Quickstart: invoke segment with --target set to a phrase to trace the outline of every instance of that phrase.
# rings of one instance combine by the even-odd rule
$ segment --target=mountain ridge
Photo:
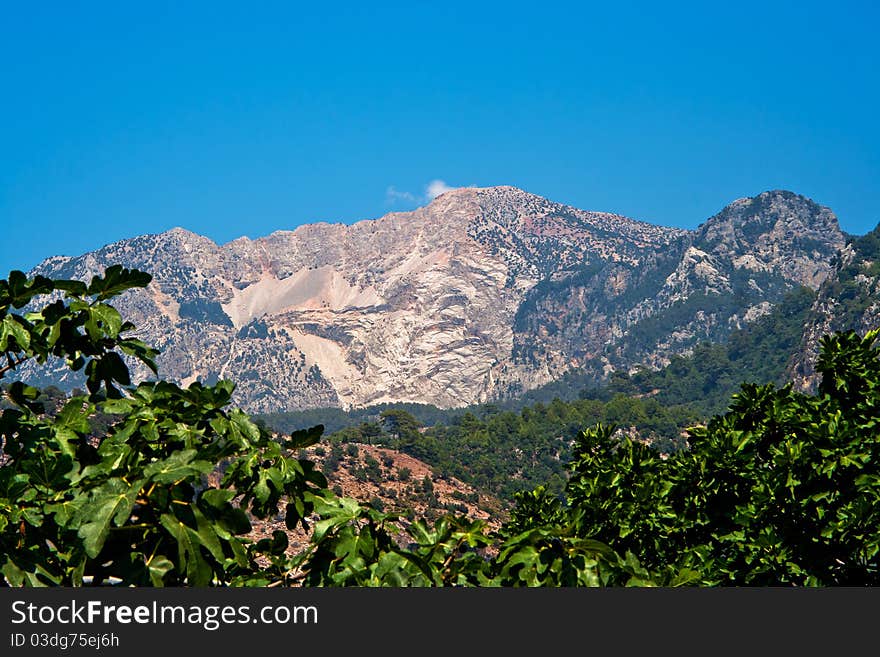
[[[84,278],[115,262],[149,271],[155,278],[148,288],[120,299],[121,310],[135,322],[143,339],[161,349],[160,374],[183,383],[227,377],[239,382],[236,401],[253,412],[412,401],[450,407],[510,396],[554,380],[573,367],[594,367],[598,377],[615,368],[644,364],[655,367],[704,338],[716,340],[766,311],[796,284],[816,288],[831,270],[830,262],[845,240],[832,211],[792,192],[774,191],[734,202],[693,230],[659,226],[615,214],[581,210],[508,186],[449,190],[421,208],[348,223],[318,222],[252,239],[243,236],[221,245],[183,228],[118,241],[78,257],[49,257],[33,271],[55,277]]]

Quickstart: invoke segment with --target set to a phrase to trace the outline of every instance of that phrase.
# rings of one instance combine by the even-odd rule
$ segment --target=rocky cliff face
[[[129,293],[116,304],[138,326],[140,338],[161,349],[160,375],[183,383],[229,377],[237,382],[237,402],[252,411],[263,412],[311,407],[413,401],[453,406],[492,399],[548,382],[572,367],[598,364],[610,367],[659,362],[702,338],[721,338],[729,329],[766,311],[785,289],[801,284],[817,287],[827,276],[833,256],[844,241],[832,212],[785,191],[737,201],[693,232],[660,227],[612,214],[582,211],[509,187],[459,189],[442,195],[426,207],[349,225],[321,223],[221,245],[181,229],[125,240],[76,258],[53,257],[33,272],[56,277],[85,278],[115,262],[142,269],[155,276],[149,288]],[[58,381],[60,371],[27,371],[31,378]]]
[[[800,347],[791,360],[787,373],[797,389],[804,391],[813,391],[819,382],[814,366],[820,350],[821,337],[839,331],[853,330],[862,335],[873,329],[880,327],[880,225],[871,232],[853,240],[843,249],[835,260],[833,270],[820,287],[805,327]]]
[[[663,366],[671,355],[688,351],[697,341],[721,341],[731,330],[764,314],[789,290],[800,284],[815,289],[828,277],[836,254],[846,241],[832,212],[799,195],[777,190],[753,198],[736,200],[691,233],[679,236],[664,249],[648,252],[641,262],[613,261],[568,272],[566,278],[532,287],[518,317],[515,356],[538,368],[543,365],[550,379],[572,366],[603,368],[626,368],[638,363],[654,366]]]

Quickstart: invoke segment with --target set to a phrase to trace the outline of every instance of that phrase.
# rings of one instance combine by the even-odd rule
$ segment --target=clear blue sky
[[[6,3],[0,22],[0,278],[12,268],[27,269],[51,254],[76,255],[120,238],[181,226],[223,242],[242,235],[255,237],[315,220],[352,221],[420,205],[428,182],[439,178],[454,186],[510,184],[580,208],[611,211],[658,223],[692,228],[731,200],[776,188],[790,189],[831,207],[849,233],[864,233],[880,222],[880,84],[879,11],[873,2],[740,2],[444,3],[159,2],[139,3]]]

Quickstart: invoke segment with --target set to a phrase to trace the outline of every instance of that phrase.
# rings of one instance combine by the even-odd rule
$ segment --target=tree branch
[[[18,366],[30,358],[30,356],[23,356],[16,360],[14,353],[6,351],[5,355],[8,363],[4,366],[0,367],[0,379],[4,376],[6,372],[13,370]]]

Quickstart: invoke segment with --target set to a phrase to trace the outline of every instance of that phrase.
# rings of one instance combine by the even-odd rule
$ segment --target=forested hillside
[[[542,484],[555,493],[562,493],[572,443],[584,427],[600,423],[617,425],[665,454],[685,446],[683,430],[724,411],[741,383],[781,383],[788,360],[797,347],[815,293],[803,287],[786,296],[770,313],[732,333],[726,344],[699,344],[690,356],[673,358],[668,366],[658,371],[616,372],[605,385],[597,386],[590,375],[571,373],[561,381],[531,392],[521,399],[445,411],[428,405],[386,405],[345,412],[336,408],[259,416],[260,420],[278,431],[290,432],[322,423],[330,442],[382,445],[406,452],[432,465],[440,475],[454,476],[510,502],[514,494]]]

